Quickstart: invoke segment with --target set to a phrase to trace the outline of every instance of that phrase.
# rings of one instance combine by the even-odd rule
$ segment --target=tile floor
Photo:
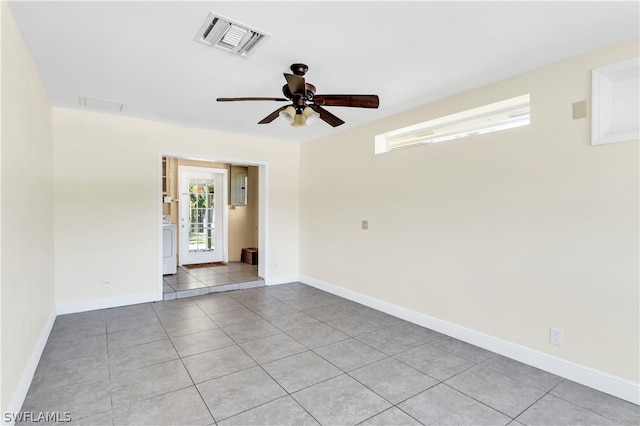
[[[258,276],[258,266],[239,262],[230,262],[225,265],[207,268],[188,268],[181,266],[177,268],[177,273],[163,276],[163,295],[164,300],[172,300],[178,298],[190,297],[202,295],[210,293],[251,288],[265,285],[264,280]]]
[[[639,425],[640,417],[637,406],[495,354],[300,283],[292,283],[58,316],[21,411],[26,412],[68,412],[73,424],[108,425],[272,425],[279,424],[304,425],[448,425],[608,425],[612,424]]]

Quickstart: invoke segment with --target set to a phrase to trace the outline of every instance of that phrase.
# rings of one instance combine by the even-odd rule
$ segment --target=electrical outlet
[[[550,328],[549,338],[549,342],[554,345],[561,346],[562,346],[563,342],[563,331],[560,329],[554,328]]]
[[[368,220],[362,220],[361,223],[361,229],[366,230],[368,230]]]
[[[101,282],[102,284],[106,284],[110,282],[109,274],[105,272],[104,271],[101,275]]]

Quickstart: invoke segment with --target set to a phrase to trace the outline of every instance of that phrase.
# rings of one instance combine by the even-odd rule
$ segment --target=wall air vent
[[[258,45],[262,43],[270,35],[262,31],[255,29],[221,16],[210,13],[209,14],[194,38],[194,40],[205,45],[222,49],[232,54],[246,58],[250,56]]]

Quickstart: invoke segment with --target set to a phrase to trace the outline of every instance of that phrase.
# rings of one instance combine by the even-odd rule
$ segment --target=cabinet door
[[[231,184],[230,186],[231,190],[231,194],[230,199],[232,205],[247,205],[247,196],[248,174],[248,168],[244,166],[231,166],[230,176]]]

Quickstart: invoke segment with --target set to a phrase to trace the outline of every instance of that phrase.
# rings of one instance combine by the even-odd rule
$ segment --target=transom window
[[[414,125],[384,133],[375,137],[375,153],[378,154],[421,145],[437,143],[528,125],[530,121],[530,94],[524,95],[441,117]]]

